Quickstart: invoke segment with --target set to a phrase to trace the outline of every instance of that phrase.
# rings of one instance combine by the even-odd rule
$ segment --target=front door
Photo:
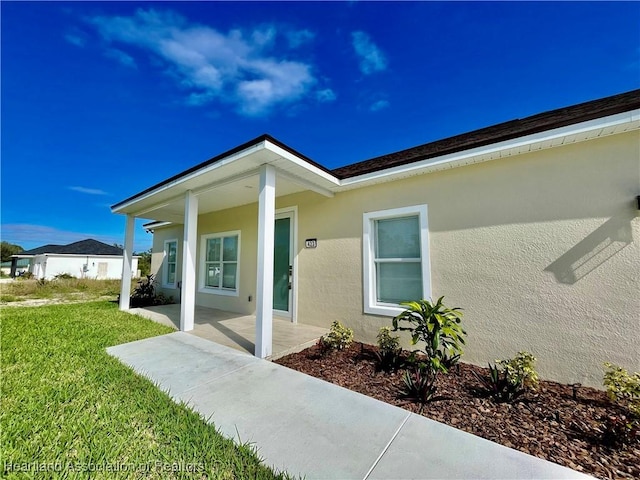
[[[291,319],[292,313],[292,299],[293,292],[292,285],[294,272],[293,271],[293,235],[294,231],[293,218],[293,212],[284,212],[276,214],[275,224],[274,253],[273,303],[274,314],[286,317]]]

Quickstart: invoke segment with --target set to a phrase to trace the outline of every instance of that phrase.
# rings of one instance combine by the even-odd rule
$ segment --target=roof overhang
[[[340,190],[346,190],[428,173],[479,163],[495,160],[547,149],[640,129],[640,109],[634,110],[546,131],[463,151],[421,160],[408,164],[351,177],[341,180]]]
[[[117,204],[112,207],[112,212],[131,215],[161,222],[183,222],[185,195],[189,190],[199,198],[199,213],[205,213],[257,202],[259,186],[259,172],[262,165],[269,164],[276,168],[276,196],[282,196],[309,190],[328,197],[332,196],[341,182],[328,171],[269,137],[263,136],[239,149],[235,149],[214,159]]]
[[[113,206],[112,212],[154,220],[145,226],[148,231],[174,223],[183,223],[185,207],[185,195],[189,190],[198,197],[200,214],[257,202],[259,186],[259,170],[262,165],[269,164],[276,168],[276,197],[310,190],[328,198],[339,192],[428,173],[520,155],[640,129],[640,108],[628,111],[577,123],[453,153],[429,158],[360,175],[339,179],[326,169],[268,136],[264,136],[208,161],[161,183]]]

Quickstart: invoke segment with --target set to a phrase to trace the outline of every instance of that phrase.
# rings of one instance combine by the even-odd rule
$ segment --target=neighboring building
[[[122,277],[123,263],[123,249],[91,239],[87,239],[66,245],[47,245],[23,252],[12,256],[17,263],[25,259],[29,261],[28,271],[37,278],[52,279],[58,275],[67,274],[77,278],[110,279],[118,279]],[[137,277],[137,268],[138,256],[132,258],[132,275]]]
[[[390,324],[392,317],[402,311],[400,301],[445,296],[446,306],[463,307],[468,340],[463,360],[482,365],[525,349],[535,354],[543,378],[601,386],[602,363],[607,360],[636,370],[640,364],[640,223],[638,199],[640,192],[640,89],[460,135],[329,171],[266,134],[149,188],[111,207],[113,212],[127,215],[126,244],[132,245],[135,217],[154,220],[146,227],[154,232],[152,268],[166,294],[181,298],[181,330],[192,330],[195,304],[256,316],[256,356],[270,355],[272,315],[287,317],[290,321],[327,327],[336,319],[353,328],[358,339],[374,343],[379,327]],[[128,295],[121,295],[121,308],[128,308]]]

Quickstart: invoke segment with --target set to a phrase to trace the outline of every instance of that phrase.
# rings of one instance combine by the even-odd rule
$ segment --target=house
[[[12,259],[17,267],[21,259],[27,259],[29,263],[28,270],[36,279],[52,279],[59,275],[67,274],[77,278],[110,279],[118,279],[122,277],[123,263],[123,249],[106,244],[93,239],[87,239],[66,245],[54,245],[50,244],[13,255]],[[131,259],[131,271],[128,276],[138,276],[137,269],[138,257],[134,255]],[[12,265],[12,277],[16,275]]]
[[[112,212],[126,215],[125,258],[131,254],[134,218],[151,219],[147,227],[153,234],[152,272],[156,272],[165,294],[181,298],[180,330],[192,330],[195,304],[256,316],[256,356],[267,357],[271,352],[271,331],[273,315],[301,323],[327,327],[336,319],[355,329],[356,338],[374,344],[377,331],[402,310],[400,301],[445,296],[445,305],[462,307],[468,338],[464,360],[482,365],[526,349],[536,355],[541,376],[551,380],[600,386],[604,360],[637,369],[640,364],[640,218],[640,89],[504,123],[331,170],[266,134],[197,165],[112,206]],[[128,292],[123,291],[120,308],[128,309]]]

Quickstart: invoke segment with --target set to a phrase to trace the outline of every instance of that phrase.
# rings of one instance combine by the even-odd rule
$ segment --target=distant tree
[[[11,256],[20,253],[24,251],[24,248],[18,245],[12,244],[3,240],[0,244],[1,261],[4,262],[11,261]]]
[[[137,253],[133,252],[135,256],[139,256],[138,264],[138,268],[140,271],[142,277],[149,275],[151,270],[151,261],[152,249],[146,250],[148,251]]]
[[[124,250],[124,245],[122,244],[116,243],[114,242],[112,246],[118,248],[122,250]]]

